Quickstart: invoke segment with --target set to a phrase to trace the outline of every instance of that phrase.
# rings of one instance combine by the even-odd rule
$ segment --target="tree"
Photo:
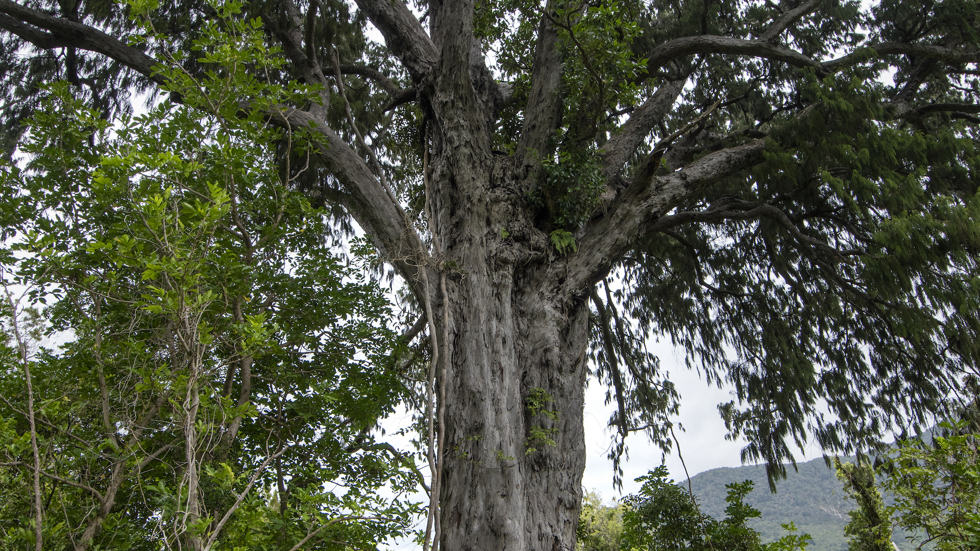
[[[751,480],[727,485],[725,519],[718,520],[702,512],[695,497],[668,477],[666,467],[662,466],[637,480],[644,483],[639,493],[628,497],[625,501],[623,548],[633,551],[678,551],[687,549],[699,551],[721,550],[748,551],[805,551],[811,540],[810,536],[793,534],[797,528],[791,523],[782,526],[791,533],[772,543],[762,543],[758,532],[747,525],[747,521],[761,516],[758,510],[744,503],[744,499],[754,488]]]
[[[610,506],[603,505],[600,495],[594,492],[586,492],[582,505],[582,510],[577,531],[577,549],[583,551],[620,551],[622,538],[624,505],[620,502]]]
[[[895,496],[895,503],[886,510],[902,528],[924,537],[919,549],[932,542],[939,551],[973,550],[980,547],[980,454],[980,435],[972,431],[977,428],[964,421],[954,423],[942,422],[928,441],[924,438],[909,438],[899,442],[897,455],[886,460],[880,468],[883,488]]]
[[[297,188],[355,220],[426,321],[430,366],[415,368],[426,381],[434,540],[445,549],[572,549],[582,496],[584,387],[593,358],[595,379],[609,388],[620,455],[627,433],[644,432],[669,447],[668,416],[679,404],[668,375],[641,344],[653,336],[672,339],[711,382],[730,382],[738,397],[721,408],[733,436],[748,439],[743,458],[764,460],[777,475],[793,444],[813,437],[826,450],[868,449],[892,426],[914,426],[945,403],[980,364],[976,149],[977,113],[978,7],[972,0],[915,3],[887,0],[866,10],[850,0],[712,2],[699,0],[502,2],[466,0],[407,4],[402,0],[253,0],[236,16],[262,28],[265,55],[285,60],[279,67],[253,71],[254,82],[311,87],[318,97],[283,98],[273,106],[248,85],[237,90],[238,114],[256,113],[313,147],[307,152],[281,147],[282,165]],[[101,113],[126,110],[131,90],[168,90],[174,63],[199,81],[221,73],[196,50],[220,6],[210,3],[132,1],[120,10],[103,0],[63,2],[0,0],[5,137],[12,148],[23,133],[20,122],[38,105],[39,83],[63,78]],[[368,22],[381,33],[382,45],[364,35]]]
[[[916,550],[927,546],[946,551],[976,550],[980,544],[980,478],[978,445],[980,434],[973,432],[976,428],[977,401],[973,401],[959,412],[959,421],[944,421],[925,434],[898,440],[892,453],[877,459],[873,467],[866,463],[842,464],[837,460],[838,474],[845,482],[845,490],[855,498],[858,508],[850,513],[852,520],[845,531],[851,538],[851,549],[894,549],[891,540],[893,527],[898,526],[909,532],[909,543],[919,542]],[[892,504],[886,507],[882,501],[878,486],[894,498]]]
[[[404,531],[417,506],[377,494],[380,486],[415,487],[415,473],[399,454],[377,442],[372,433],[379,418],[391,411],[402,395],[389,355],[396,343],[388,328],[389,305],[375,285],[331,253],[326,216],[278,178],[269,129],[256,118],[203,116],[187,107],[165,103],[138,118],[125,116],[114,125],[86,107],[61,83],[50,87],[21,148],[30,161],[1,174],[0,210],[7,239],[0,248],[3,281],[26,288],[35,303],[49,303],[44,312],[49,329],[67,331],[57,349],[26,353],[45,325],[9,295],[2,326],[14,333],[15,348],[0,347],[0,543],[2,549],[44,548],[105,549],[289,549],[302,544],[318,548],[368,545]],[[200,40],[201,49],[229,70],[235,63],[268,63],[246,47],[255,30],[233,24],[234,34],[220,33],[220,46]],[[225,86],[195,87],[185,81],[181,90],[188,105],[228,112],[240,75],[228,72]]]
[[[893,551],[891,519],[876,485],[874,468],[864,458],[858,458],[857,463],[841,463],[838,457],[834,459],[838,478],[844,482],[844,490],[857,502],[857,509],[848,512],[851,519],[843,531],[849,538],[849,548],[853,551]]]

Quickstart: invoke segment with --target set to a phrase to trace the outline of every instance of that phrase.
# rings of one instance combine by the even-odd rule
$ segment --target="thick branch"
[[[159,83],[163,81],[155,73],[154,69],[160,64],[140,50],[124,43],[93,27],[42,13],[8,0],[0,0],[0,27],[17,35],[41,49],[47,49],[70,46],[103,54],[142,74]]]
[[[438,53],[434,45],[419,22],[402,0],[356,0],[358,7],[365,12],[370,20],[383,36],[388,47],[401,61],[416,82],[421,82],[426,80],[438,62]]]
[[[980,105],[974,104],[948,103],[938,103],[923,106],[916,109],[916,111],[923,114],[927,113],[938,112],[976,113],[980,113]]]
[[[919,57],[926,57],[953,64],[974,63],[980,62],[980,51],[974,51],[959,50],[942,46],[890,42],[864,47],[840,58],[820,64],[821,69],[832,71],[844,66],[855,64],[865,60],[869,57],[889,55],[913,55]]]
[[[796,8],[788,11],[777,18],[769,28],[764,33],[759,36],[759,40],[770,42],[776,41],[779,37],[787,28],[798,20],[816,9],[822,0],[811,0],[802,4]]]
[[[492,93],[495,86],[482,58],[481,46],[473,35],[474,6],[472,0],[447,0],[430,2],[430,15],[433,19],[432,28],[433,39],[439,51],[438,71],[431,103],[442,139],[446,142],[445,151],[458,162],[470,164],[474,154],[486,156],[490,154],[488,110],[493,106],[482,105],[476,89],[476,85],[489,84],[483,91]]]
[[[608,141],[600,148],[599,152],[603,159],[603,177],[607,184],[617,176],[624,165],[637,149],[645,140],[654,126],[670,111],[686,82],[686,79],[667,82],[656,91],[652,96],[633,112],[629,119],[622,126],[619,132]]]
[[[941,46],[892,42],[866,46],[840,58],[822,63],[788,47],[777,45],[764,40],[749,40],[713,35],[703,35],[678,38],[659,45],[650,52],[647,61],[648,70],[650,74],[674,60],[692,55],[720,54],[750,56],[779,61],[798,67],[810,67],[825,71],[835,71],[842,67],[862,62],[870,57],[889,55],[911,55],[926,57],[953,64],[974,63],[980,62],[980,51],[972,50],[962,50]]]
[[[469,95],[473,92],[470,82],[471,44],[473,40],[473,12],[474,8],[472,0],[433,0],[430,4],[430,15],[432,19],[432,38],[439,52],[439,79],[441,87],[450,86],[441,91],[445,93]]]
[[[308,36],[305,50],[304,48],[303,21],[295,4],[292,0],[285,0],[284,5],[286,13],[284,27],[276,24],[274,19],[270,25],[274,32],[279,36],[285,53],[300,70],[307,82],[320,84],[320,106],[313,106],[318,115],[325,115],[327,106],[329,106],[329,86],[322,68],[316,58],[314,45],[308,41],[312,38]],[[315,1],[311,6],[311,13],[316,5]]]
[[[401,105],[415,101],[418,99],[418,90],[412,88],[408,89],[402,90],[395,94],[383,108],[383,112],[386,113]]]
[[[542,17],[539,27],[531,77],[531,87],[528,102],[524,111],[525,117],[517,152],[517,156],[521,161],[534,163],[538,159],[548,154],[553,146],[552,139],[561,119],[562,107],[559,92],[562,79],[562,68],[557,29],[550,18]],[[545,9],[551,10],[550,3]]]
[[[651,74],[671,61],[695,54],[721,54],[751,56],[781,61],[793,66],[819,68],[820,64],[806,55],[784,46],[776,45],[764,40],[749,40],[712,35],[703,35],[678,38],[659,45],[650,52],[647,61],[647,68]]]
[[[367,78],[375,82],[387,93],[391,95],[397,95],[406,92],[380,71],[372,67],[362,65],[348,64],[342,64],[340,67],[340,73],[346,75],[353,74]],[[328,74],[336,73],[335,67],[325,67],[324,72]]]
[[[761,218],[769,218],[784,228],[801,245],[828,254],[837,260],[845,256],[864,254],[862,251],[854,249],[840,250],[823,241],[804,234],[796,224],[782,209],[770,204],[740,200],[733,197],[726,197],[702,211],[684,211],[659,218],[647,228],[646,233],[665,232],[676,226],[693,223],[719,223],[731,220],[749,220]]]
[[[0,27],[20,37],[40,49],[51,49],[67,47],[71,45],[69,41],[58,37],[53,34],[44,32],[4,14],[0,14]]]
[[[604,276],[612,266],[632,245],[641,234],[647,231],[647,226],[677,206],[680,202],[720,179],[752,166],[762,161],[765,139],[726,149],[709,154],[682,169],[663,176],[657,176],[646,182],[636,181],[612,204],[608,213],[595,221],[580,240],[578,250],[568,260],[564,270],[567,274],[567,289],[573,294],[578,295],[586,292],[589,287]]]
[[[419,317],[411,327],[403,334],[398,339],[399,342],[406,345],[412,342],[415,338],[427,325],[427,320],[425,315]]]
[[[385,259],[397,269],[414,291],[421,295],[419,267],[427,257],[426,250],[414,229],[408,224],[406,216],[399,205],[393,201],[381,182],[376,178],[367,165],[334,131],[308,113],[298,109],[285,108],[280,111],[268,113],[275,124],[289,130],[303,128],[313,132],[313,138],[319,145],[319,153],[327,169],[343,184],[349,200],[346,205],[357,222],[373,239]]]

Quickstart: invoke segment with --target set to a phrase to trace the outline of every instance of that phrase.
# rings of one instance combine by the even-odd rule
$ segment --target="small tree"
[[[911,533],[910,540],[919,540],[918,550],[931,543],[940,551],[963,551],[980,549],[980,434],[969,433],[967,421],[941,423],[931,438],[909,438],[898,441],[896,455],[887,458],[875,469],[865,463],[843,464],[837,461],[838,475],[845,483],[845,488],[857,501],[858,509],[850,513],[852,520],[844,532],[851,537],[850,547],[852,551],[889,551],[894,547],[890,540],[893,526],[900,526]],[[894,496],[894,504],[885,508],[876,485],[876,477],[883,491]]]
[[[844,482],[844,490],[857,501],[858,508],[848,513],[851,519],[845,528],[845,533],[849,538],[849,550],[854,551],[893,551],[891,522],[889,513],[875,484],[875,476],[873,468],[866,461],[859,458],[857,464],[841,463],[839,459],[835,459],[838,477]]]
[[[41,351],[29,359],[0,345],[0,513],[0,549],[23,549],[44,535],[45,548],[71,544],[76,549],[258,549],[316,545],[322,540],[365,546],[406,530],[415,507],[378,495],[381,485],[414,486],[415,476],[400,454],[376,443],[371,431],[402,396],[390,357],[395,335],[386,327],[390,313],[387,301],[359,270],[331,253],[329,219],[284,181],[273,158],[280,137],[258,117],[237,116],[242,88],[256,87],[273,102],[284,92],[240,77],[237,67],[267,64],[254,27],[221,14],[227,25],[198,42],[198,56],[214,70],[201,82],[176,69],[168,74],[187,105],[161,104],[144,115],[107,120],[81,103],[64,83],[50,86],[23,145],[25,163],[0,170],[0,214],[6,239],[0,242],[0,267],[5,280],[35,290],[28,298],[43,306],[49,329],[66,331],[59,350]],[[28,518],[44,519],[34,535],[23,520]],[[28,366],[34,381],[33,395],[24,391]]]
[[[886,511],[895,517],[898,525],[914,533],[926,536],[919,548],[931,542],[935,544],[937,551],[962,551],[980,549],[980,448],[980,434],[965,432],[966,424],[943,422],[929,443],[919,437],[900,441],[897,456],[885,464],[882,488],[895,496],[895,504]]]
[[[624,506],[621,502],[611,506],[604,505],[600,496],[594,492],[586,492],[583,501],[582,512],[580,516],[577,534],[577,549],[581,551],[618,551],[621,547],[623,532],[623,520]]]

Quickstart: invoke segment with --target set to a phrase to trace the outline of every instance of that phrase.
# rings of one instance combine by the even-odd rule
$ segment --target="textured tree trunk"
[[[449,300],[448,362],[445,384],[441,501],[441,548],[445,550],[573,550],[580,505],[582,476],[586,462],[582,420],[588,334],[588,307],[584,297],[568,297],[556,283],[555,271],[562,268],[546,245],[540,244],[540,232],[529,232],[529,216],[521,196],[506,193],[502,175],[512,171],[500,166],[491,171],[469,171],[466,179],[488,189],[464,202],[457,202],[456,186],[442,185],[437,218],[446,253],[443,263]],[[440,314],[437,341],[446,345]],[[530,236],[537,235],[539,242],[532,246]]]
[[[586,459],[582,423],[584,375],[585,307],[577,306],[571,327],[558,322],[549,301],[514,290],[512,281],[460,299],[450,374],[447,381],[445,422],[447,427],[441,496],[442,550],[572,550],[581,497],[581,481]]]

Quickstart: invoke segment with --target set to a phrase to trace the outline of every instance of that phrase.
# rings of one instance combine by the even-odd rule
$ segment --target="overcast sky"
[[[685,366],[682,352],[674,350],[670,344],[651,344],[650,351],[656,353],[660,358],[662,368],[668,371],[681,396],[680,413],[675,419],[685,430],[674,430],[690,476],[712,468],[741,466],[740,453],[743,442],[732,442],[725,439],[726,429],[717,409],[718,404],[733,399],[729,389],[719,389],[713,385],[708,385],[698,374]],[[605,388],[593,382],[587,390],[585,414],[586,441],[588,457],[583,483],[584,489],[597,491],[606,502],[621,497],[612,484],[612,462],[607,457],[613,432],[608,427],[608,421],[616,404],[604,405]],[[663,461],[660,449],[650,444],[644,434],[634,434],[627,439],[629,458],[625,463],[622,496],[638,491],[640,485],[633,480],[665,462],[673,478],[678,481],[687,479],[676,449]]]

